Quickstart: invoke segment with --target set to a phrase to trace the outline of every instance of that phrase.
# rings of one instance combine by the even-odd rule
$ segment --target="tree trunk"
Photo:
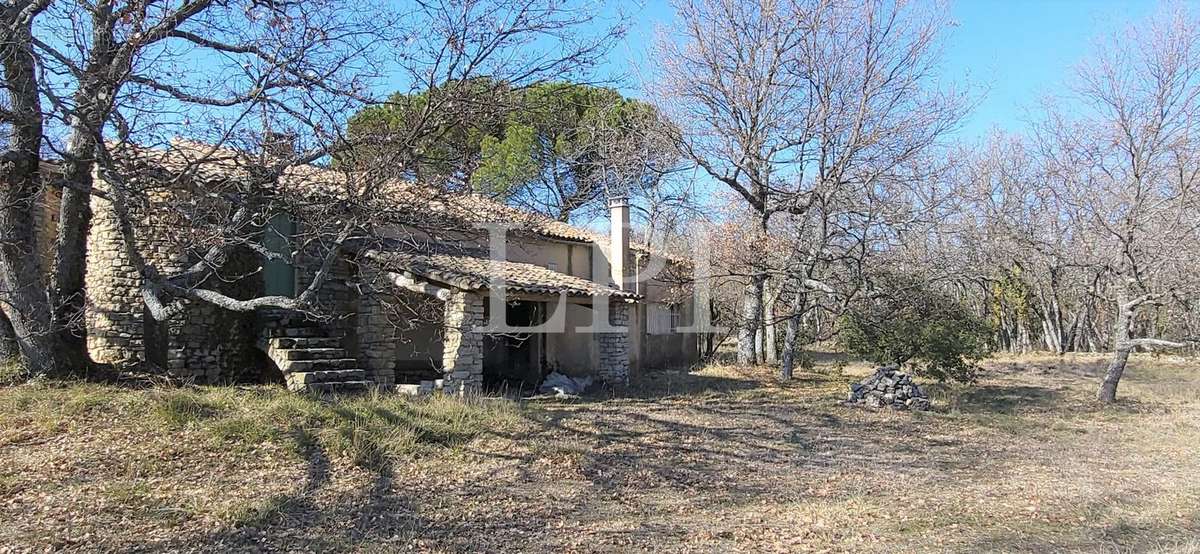
[[[86,243],[92,215],[90,205],[94,148],[94,138],[85,130],[83,122],[77,122],[68,145],[68,153],[76,159],[64,165],[64,180],[72,185],[63,190],[60,207],[60,218],[54,265],[54,278],[51,290],[51,299],[54,306],[54,317],[63,362],[77,369],[84,367],[90,363],[86,345],[86,327],[84,322],[86,255]]]
[[[778,349],[776,345],[777,337],[777,323],[775,313],[775,306],[779,295],[779,291],[774,291],[774,293],[766,296],[766,301],[764,311],[762,359],[765,364],[773,364],[779,361]]]
[[[767,329],[762,324],[762,313],[758,317],[758,329],[755,333],[754,340],[754,360],[755,366],[763,366],[763,344],[762,337],[767,334]]]
[[[792,379],[794,371],[795,356],[801,321],[805,311],[804,293],[797,291],[792,300],[789,316],[786,323],[781,365],[781,379],[786,380]]]
[[[0,160],[0,290],[0,301],[28,371],[34,374],[58,373],[64,370],[50,316],[51,308],[39,258],[34,221],[41,185],[40,156],[43,134],[42,113],[31,43],[31,18],[18,25],[14,19],[21,16],[19,9],[3,9],[4,23],[11,33],[0,45],[0,62],[3,66],[10,111],[18,116],[10,125],[7,147]]]
[[[1017,320],[1017,335],[1019,352],[1023,354],[1032,351],[1032,345],[1030,333],[1028,327],[1024,318],[1019,316]]]
[[[758,274],[751,277],[743,292],[742,318],[738,338],[737,363],[743,365],[751,365],[757,362],[755,343],[758,332],[763,301],[763,288],[765,275]]]
[[[61,374],[67,366],[63,361],[50,316],[51,306],[47,295],[38,255],[33,215],[37,201],[38,163],[36,159],[30,160],[17,160],[0,164],[0,178],[6,185],[0,195],[0,234],[6,239],[0,242],[0,302],[26,368],[33,374]]]
[[[1097,395],[1098,400],[1104,403],[1109,404],[1114,403],[1116,399],[1117,388],[1126,366],[1130,353],[1130,349],[1118,349],[1109,365],[1108,369]]]
[[[1097,395],[1097,399],[1104,403],[1115,403],[1117,389],[1133,347],[1130,338],[1130,328],[1132,321],[1133,309],[1128,302],[1128,292],[1125,285],[1118,285],[1117,298],[1117,309],[1116,320],[1114,324],[1114,355]]]
[[[87,240],[92,217],[91,202],[96,155],[104,125],[113,109],[113,101],[120,92],[121,80],[130,68],[130,55],[123,53],[124,46],[116,40],[111,6],[106,6],[93,14],[93,44],[74,96],[76,107],[69,120],[70,131],[63,163],[63,180],[70,185],[64,188],[59,211],[60,218],[50,294],[63,362],[77,368],[86,367],[90,362],[86,344],[86,327],[84,319]]]
[[[1080,316],[1078,312],[1074,312],[1067,332],[1066,339],[1063,346],[1063,353],[1070,351],[1076,351],[1080,350],[1078,339],[1079,339]]]
[[[1044,303],[1048,305],[1047,318],[1050,322],[1050,328],[1052,340],[1051,347],[1056,354],[1063,355],[1067,350],[1069,340],[1062,306],[1059,280],[1059,268],[1050,268],[1050,284],[1049,301]]]
[[[1051,315],[1045,315],[1042,319],[1043,344],[1048,350],[1057,354],[1061,354],[1064,352],[1062,339],[1063,333],[1057,322],[1056,318]]]

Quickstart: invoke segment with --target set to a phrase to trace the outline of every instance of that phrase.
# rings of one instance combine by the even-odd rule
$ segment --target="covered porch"
[[[357,318],[358,357],[375,383],[421,392],[438,388],[457,395],[490,387],[519,388],[536,386],[551,370],[575,376],[588,375],[610,384],[628,382],[630,363],[630,315],[640,296],[533,264],[490,260],[477,252],[423,253],[372,250],[364,253],[370,273],[361,277],[374,286],[360,297]],[[428,305],[426,316],[402,321],[392,308],[400,298]],[[614,329],[594,326],[595,318],[608,322]],[[495,309],[503,310],[503,317],[491,317]]]

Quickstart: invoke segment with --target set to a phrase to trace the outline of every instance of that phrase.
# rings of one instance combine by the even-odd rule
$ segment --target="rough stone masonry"
[[[851,384],[846,404],[851,405],[863,405],[876,409],[883,408],[925,410],[929,409],[930,403],[927,393],[918,385],[912,381],[911,377],[894,366],[885,366],[875,370],[874,374],[859,382]]]
[[[628,384],[630,369],[629,355],[630,347],[628,329],[624,332],[612,333],[600,333],[596,335],[600,353],[599,377],[605,382],[617,384]],[[615,301],[610,304],[609,313],[610,324],[617,327],[626,327],[630,324],[629,314],[630,310],[627,304]]]

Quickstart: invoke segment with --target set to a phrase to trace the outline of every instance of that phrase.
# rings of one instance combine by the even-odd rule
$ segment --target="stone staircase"
[[[295,326],[291,324],[265,328],[258,345],[274,362],[284,375],[289,390],[324,394],[365,392],[374,386],[366,377],[366,373],[341,345],[341,338],[315,325]]]

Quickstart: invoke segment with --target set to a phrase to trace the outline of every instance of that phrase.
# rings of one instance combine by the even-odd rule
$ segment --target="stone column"
[[[366,372],[367,379],[379,386],[389,387],[395,384],[395,367],[397,356],[397,338],[395,334],[395,327],[390,321],[378,292],[367,292],[359,297],[356,324],[356,333],[358,344],[358,358]]]
[[[483,296],[469,292],[453,290],[445,305],[443,351],[443,369],[444,375],[443,390],[449,394],[460,395],[478,391],[482,388],[483,366],[483,335],[474,331],[475,327],[484,325],[483,309]]]
[[[599,362],[598,375],[601,381],[611,384],[628,384],[630,368],[630,345],[628,328],[625,332],[611,333],[599,333],[595,336],[599,346]],[[620,301],[611,301],[609,309],[610,325],[621,327],[628,327],[629,321],[630,305]]]
[[[128,365],[146,361],[144,346],[143,304],[140,292],[141,278],[126,252],[118,226],[117,217],[109,201],[91,197],[93,216],[87,243],[87,270],[85,275],[87,342],[89,353],[95,362]],[[95,185],[98,190],[105,190],[106,184],[97,178]]]

